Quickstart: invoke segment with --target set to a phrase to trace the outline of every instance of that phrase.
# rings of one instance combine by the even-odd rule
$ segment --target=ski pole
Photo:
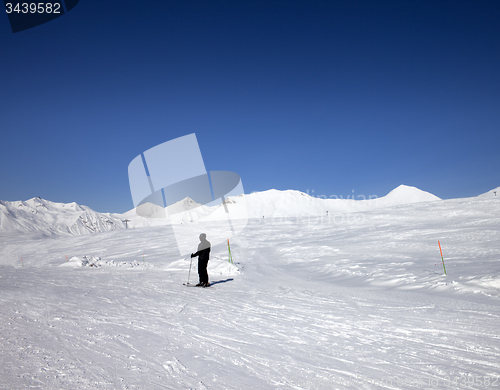
[[[189,270],[188,277],[187,285],[189,285],[190,275],[191,268],[192,264],[192,258],[191,256],[191,261]]]

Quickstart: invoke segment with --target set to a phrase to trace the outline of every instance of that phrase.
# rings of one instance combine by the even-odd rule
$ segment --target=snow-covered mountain
[[[125,227],[119,214],[101,213],[94,211],[86,206],[81,206],[75,203],[56,203],[36,197],[25,201],[16,201],[12,202],[4,201],[0,201],[0,231],[7,232],[39,232],[50,235],[55,234],[62,234],[79,235],[112,230]]]
[[[346,199],[339,198],[333,199],[327,199],[312,196],[303,192],[292,190],[281,191],[275,189],[227,198],[225,204],[233,219],[260,218],[275,218],[319,216],[324,216],[371,210],[379,208],[395,206],[406,204],[441,200],[437,196],[414,187],[401,185],[385,196],[379,198],[375,195],[367,196],[356,196]],[[200,205],[187,198],[167,208],[170,223],[187,223],[198,220],[221,220],[223,215],[226,211],[223,205],[209,207]],[[131,226],[137,227],[161,225],[168,223],[166,219],[156,218],[145,218],[138,216],[134,208],[123,216],[131,221]],[[180,211],[189,211],[181,214]]]
[[[353,198],[334,198],[326,199],[319,197],[314,197],[299,191],[290,190],[284,191],[272,190],[246,195],[244,199],[248,210],[248,218],[304,216],[319,216],[326,215],[326,213],[333,214],[363,211],[379,208],[395,206],[404,204],[424,202],[440,200],[437,196],[421,190],[415,187],[401,185],[385,196],[380,198],[374,195],[370,195],[364,196],[360,195]],[[229,210],[238,209],[238,205],[241,201],[243,197],[233,197],[228,199],[228,206]]]
[[[81,206],[75,203],[55,203],[38,197],[29,200],[12,202],[0,201],[0,231],[31,232],[41,232],[45,234],[64,234],[79,235],[125,228],[124,220],[128,220],[128,227],[139,227],[163,225],[170,223],[187,223],[201,219],[208,220],[218,219],[225,211],[225,207],[221,205],[211,207],[199,204],[188,197],[166,208],[169,218],[145,218],[137,214],[136,208],[122,214],[99,213],[86,206]],[[383,197],[357,195],[350,199],[326,199],[312,196],[296,190],[271,190],[227,198],[225,202],[232,218],[266,218],[304,216],[322,216],[364,211],[413,203],[436,201],[441,199],[434,195],[414,187],[401,185]]]

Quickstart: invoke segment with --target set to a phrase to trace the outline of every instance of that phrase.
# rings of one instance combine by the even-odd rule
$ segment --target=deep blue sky
[[[0,17],[0,200],[24,200],[36,196],[59,202],[77,201],[98,211],[123,212],[133,207],[128,182],[127,164],[138,154],[162,142],[196,132],[207,170],[230,170],[241,175],[246,193],[271,189],[294,189],[325,196],[384,195],[400,184],[416,186],[443,198],[474,196],[500,185],[500,0],[402,1],[274,1],[270,0],[190,1],[111,1],[83,0],[68,14],[42,26],[12,34],[6,13]]]

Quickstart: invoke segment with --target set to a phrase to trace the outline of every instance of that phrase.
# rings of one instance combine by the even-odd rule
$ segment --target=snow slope
[[[92,235],[39,237],[36,233],[0,234],[0,389],[336,389],[494,388],[500,384],[500,198],[473,198],[414,203],[327,216],[308,216],[252,218],[243,233],[231,240],[234,265],[227,263],[227,245],[216,245],[212,249],[209,273],[213,288],[186,288],[191,259],[177,257],[169,226],[114,230]],[[441,240],[447,276],[443,271],[437,240]],[[196,281],[196,270],[192,268],[189,280]]]
[[[479,195],[478,199],[479,198],[489,199],[493,198],[500,197],[500,187],[495,188],[483,194]]]

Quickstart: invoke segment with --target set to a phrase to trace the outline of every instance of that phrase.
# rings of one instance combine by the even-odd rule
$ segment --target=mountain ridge
[[[128,220],[128,227],[141,227],[179,223],[187,223],[200,219],[209,221],[220,219],[227,207],[233,218],[264,218],[332,215],[366,211],[377,208],[389,207],[413,203],[437,201],[441,198],[412,186],[400,185],[384,196],[369,199],[331,198],[316,197],[297,190],[279,190],[273,189],[227,198],[223,204],[211,207],[199,204],[188,197],[167,207],[168,218],[145,218],[137,215],[136,208],[122,214],[96,212],[89,207],[75,203],[58,203],[36,197],[23,201],[0,201],[0,232],[17,232],[21,233],[40,232],[46,235],[66,234],[71,235],[80,235],[126,228],[125,220]],[[478,196],[478,198],[493,197],[496,190],[500,200],[500,187]]]

